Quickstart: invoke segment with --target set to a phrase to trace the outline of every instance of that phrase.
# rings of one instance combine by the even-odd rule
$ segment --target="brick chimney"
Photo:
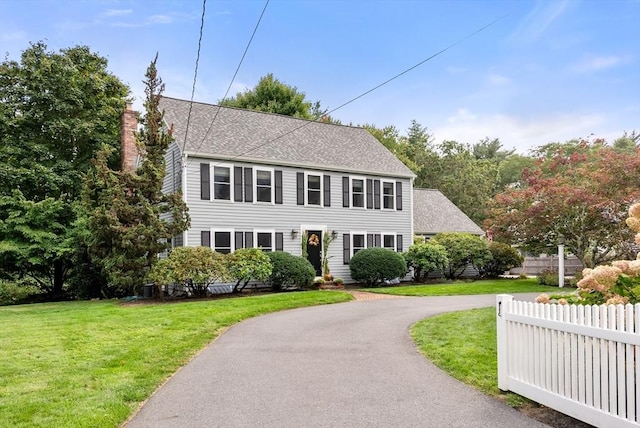
[[[136,144],[135,134],[137,130],[138,121],[137,120],[137,113],[132,108],[132,104],[127,102],[125,109],[121,117],[121,169],[124,171],[135,171],[137,167],[138,151]]]

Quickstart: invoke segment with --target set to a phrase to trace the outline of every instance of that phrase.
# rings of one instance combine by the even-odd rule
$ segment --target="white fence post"
[[[509,391],[508,378],[508,365],[509,363],[507,335],[507,326],[505,317],[505,313],[508,304],[513,301],[513,296],[504,294],[496,295],[496,309],[497,331],[497,354],[498,376],[498,386],[501,391]]]

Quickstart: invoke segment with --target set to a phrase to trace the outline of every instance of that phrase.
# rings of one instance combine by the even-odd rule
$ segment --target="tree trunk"
[[[63,286],[64,280],[64,264],[62,260],[55,260],[54,263],[54,267],[53,290],[53,294],[58,295],[62,293]]]

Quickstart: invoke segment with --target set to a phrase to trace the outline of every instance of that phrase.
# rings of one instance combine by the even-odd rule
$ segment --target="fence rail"
[[[598,427],[640,427],[640,305],[594,306],[544,304],[516,301],[510,295],[498,295],[497,300],[498,372],[498,385],[501,390],[514,392]]]

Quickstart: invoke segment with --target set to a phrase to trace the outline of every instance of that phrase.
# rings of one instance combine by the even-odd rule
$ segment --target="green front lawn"
[[[442,284],[425,284],[405,286],[397,286],[368,289],[364,290],[369,292],[388,294],[410,296],[448,296],[461,295],[527,293],[531,292],[548,293],[556,293],[559,291],[558,287],[554,287],[538,285],[536,279],[517,279],[513,280],[500,279],[496,280],[482,280],[471,282],[457,282]],[[567,287],[567,291],[572,290]]]
[[[123,305],[116,301],[85,301],[0,307],[0,427],[114,427],[120,424],[166,379],[227,327],[244,319],[270,312],[306,306],[347,301],[352,297],[346,293],[310,291],[228,299],[159,304],[133,304]]]

